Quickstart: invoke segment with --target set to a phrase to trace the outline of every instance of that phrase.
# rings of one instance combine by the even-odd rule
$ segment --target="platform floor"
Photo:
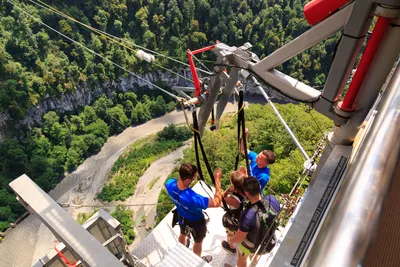
[[[224,213],[223,208],[213,208],[206,211],[210,218],[208,225],[208,232],[206,237],[203,242],[203,251],[202,255],[211,255],[214,259],[208,264],[192,253],[193,239],[188,250],[177,241],[179,234],[179,226],[171,227],[172,216],[171,212],[161,221],[136,249],[132,251],[132,255],[136,256],[144,263],[148,266],[172,266],[176,267],[185,266],[204,266],[223,267],[236,266],[237,255],[230,254],[222,248],[221,243],[226,237],[225,229],[222,224],[222,217]],[[262,256],[257,266],[268,266],[268,263],[271,259],[272,254],[267,254]],[[193,188],[194,191],[204,196],[209,197],[198,182]],[[279,231],[278,237],[282,236]],[[170,262],[174,262],[173,266]],[[272,253],[276,250],[274,249]]]

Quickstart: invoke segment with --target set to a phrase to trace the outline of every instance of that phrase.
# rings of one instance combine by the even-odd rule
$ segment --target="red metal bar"
[[[346,111],[350,111],[354,110],[353,104],[364,79],[366,75],[382,40],[389,24],[391,20],[391,18],[379,17],[371,36],[368,42],[359,64],[356,71],[343,102],[340,106],[340,109]]]
[[[328,17],[334,12],[347,3],[351,1],[349,0],[313,0],[305,5],[304,10],[304,15],[310,25],[314,25],[322,21]]]
[[[68,260],[61,251],[59,251],[55,246],[54,248],[55,250],[59,256],[64,262],[68,267],[76,267],[76,261],[73,262],[75,263],[70,263]]]
[[[191,52],[192,54],[193,55],[207,51],[212,50],[215,46],[216,45],[212,45],[210,46],[209,46],[202,48],[196,50]]]
[[[188,59],[190,66],[193,80],[195,89],[195,97],[198,97],[200,93],[201,89],[201,87],[199,79],[195,65],[193,59],[192,55],[193,53],[192,51],[188,49],[187,51]]]

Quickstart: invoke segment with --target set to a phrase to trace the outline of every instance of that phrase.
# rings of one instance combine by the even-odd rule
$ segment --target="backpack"
[[[274,247],[277,242],[275,234],[275,231],[278,227],[279,223],[278,216],[280,212],[280,205],[277,199],[271,195],[266,195],[261,201],[256,203],[252,208],[256,208],[256,215],[259,221],[259,226],[256,230],[258,234],[254,242],[254,248],[250,249],[250,252],[254,253],[263,254],[269,253]],[[256,250],[260,247],[259,251]]]
[[[240,214],[243,209],[244,203],[244,198],[238,194],[234,193],[233,195],[240,201],[240,205],[239,208],[231,210],[227,210],[223,216],[222,219],[222,223],[224,227],[228,230],[232,232],[236,232],[239,228],[239,224]]]

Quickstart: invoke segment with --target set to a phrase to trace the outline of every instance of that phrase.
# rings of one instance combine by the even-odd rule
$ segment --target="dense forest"
[[[110,135],[121,133],[127,127],[145,122],[152,118],[160,116],[175,108],[176,102],[166,103],[162,96],[152,97],[145,94],[138,98],[138,95],[132,92],[114,93],[111,99],[103,95],[90,106],[85,106],[81,112],[75,115],[66,115],[61,118],[55,111],[51,111],[44,115],[42,127],[33,128],[21,142],[11,138],[5,139],[0,145],[0,203],[0,231],[8,226],[8,222],[14,221],[17,215],[24,211],[8,188],[8,183],[20,175],[24,173],[33,179],[43,190],[48,191],[54,188],[67,171],[72,171],[87,157],[98,152]]]
[[[248,144],[248,148],[258,153],[265,149],[273,150],[276,156],[276,162],[270,166],[271,172],[271,178],[265,189],[265,194],[273,194],[279,199],[281,194],[288,194],[296,182],[303,169],[304,158],[269,105],[264,106],[257,104],[251,104],[245,112],[246,125],[249,129]],[[235,160],[238,149],[237,146],[237,117],[230,114],[226,114],[221,122],[221,129],[215,132],[207,131],[202,139],[207,158],[213,170],[218,167],[222,168],[223,178],[221,181],[222,188],[226,189],[229,185],[229,175],[235,166]],[[317,144],[321,139],[325,131],[330,131],[333,126],[332,121],[320,114],[314,111],[307,112],[307,108],[305,105],[283,104],[276,104],[276,107],[291,129],[309,156],[313,154]],[[172,208],[173,204],[169,205],[161,205],[157,206],[157,223],[161,221],[164,217]],[[193,147],[185,151],[184,158],[180,161],[196,163],[194,149]],[[164,203],[171,201],[164,188],[159,196],[158,203]],[[207,183],[212,184],[205,165],[202,160],[201,164],[204,176]],[[177,178],[179,175],[177,169],[170,176]],[[245,162],[242,158],[241,165],[245,166]],[[308,184],[306,180],[305,186]]]
[[[195,49],[219,41],[238,46],[248,41],[254,45],[253,51],[262,57],[296,37],[310,27],[303,18],[303,7],[306,0],[158,0],[133,0],[77,1],[45,0],[46,3],[87,24],[130,41],[184,60],[186,48]],[[47,191],[55,187],[66,171],[71,171],[88,156],[97,152],[110,135],[118,133],[130,125],[139,124],[174,108],[175,104],[163,95],[151,95],[147,93],[114,93],[112,97],[101,96],[90,105],[70,114],[58,114],[55,110],[44,116],[43,124],[24,134],[23,140],[11,136],[0,143],[0,231],[24,211],[7,186],[10,180],[25,172]],[[119,78],[129,76],[126,72],[56,34],[25,15],[6,0],[0,0],[0,113],[7,112],[15,123],[25,115],[27,109],[46,97],[55,97],[75,91],[79,86],[103,86],[110,82],[118,82]],[[12,2],[37,18],[68,36],[80,42],[106,58],[136,73],[148,73],[159,69],[155,66],[138,60],[132,52],[74,23],[40,7],[30,0]],[[324,83],[338,36],[334,36],[279,67],[282,71],[309,84],[318,86]],[[159,57],[157,61],[161,65],[180,70],[180,66]],[[264,145],[254,140],[253,144],[257,149]],[[213,58],[210,53],[202,55],[204,60]]]
[[[195,49],[213,43],[217,40],[232,45],[239,46],[246,42],[254,44],[253,51],[263,57],[299,35],[310,27],[303,17],[303,6],[306,0],[221,0],[217,1],[205,0],[147,0],[135,1],[129,0],[97,1],[57,0],[51,1],[47,0],[46,3],[87,24],[127,40],[184,60],[186,48]],[[6,0],[0,0],[0,111],[7,111],[12,118],[21,118],[25,113],[26,109],[46,97],[71,92],[81,85],[103,84],[108,81],[114,81],[128,74],[107,61],[98,57],[58,35],[22,13]],[[31,1],[14,1],[28,12],[59,31],[84,44],[91,49],[118,64],[138,73],[154,71],[155,66],[141,62],[127,49],[74,23],[36,5]],[[279,67],[284,72],[307,83],[318,86],[324,83],[338,36],[334,36],[298,56]],[[174,64],[163,58],[157,58],[161,65]]]

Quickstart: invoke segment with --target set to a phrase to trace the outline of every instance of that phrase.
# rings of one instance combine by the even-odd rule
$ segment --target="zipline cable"
[[[162,203],[143,204],[130,204],[106,205],[85,204],[79,205],[80,204],[61,203],[57,203],[62,207],[84,208],[83,207],[95,208],[110,207],[110,208],[119,206],[124,207],[128,207],[145,206],[149,206],[168,205],[174,205],[174,203],[172,202],[164,202]]]
[[[46,27],[51,30],[55,32],[72,42],[76,44],[90,52],[109,62],[114,65],[125,71],[139,79],[145,82],[158,89],[174,98],[180,102],[181,98],[171,93],[151,82],[128,70],[122,66],[103,56],[82,44],[60,32],[43,22],[39,19],[35,18],[34,16],[27,12],[19,6],[15,4],[12,0],[7,0],[9,3],[32,19]]]
[[[57,14],[61,16],[77,23],[102,36],[111,41],[124,47],[125,48],[135,53],[138,51],[136,51],[130,47],[126,46],[123,42],[119,42],[112,38],[120,39],[118,40],[124,40],[122,39],[110,34],[95,28],[84,23],[79,21],[72,17],[62,12],[43,2],[39,0],[36,0],[40,3],[38,3],[32,0],[29,0],[30,2],[35,4],[49,11]],[[192,80],[182,75],[155,62],[152,62],[152,64],[165,70],[179,77],[189,81],[192,82]],[[145,49],[150,51],[155,52],[149,49]]]

